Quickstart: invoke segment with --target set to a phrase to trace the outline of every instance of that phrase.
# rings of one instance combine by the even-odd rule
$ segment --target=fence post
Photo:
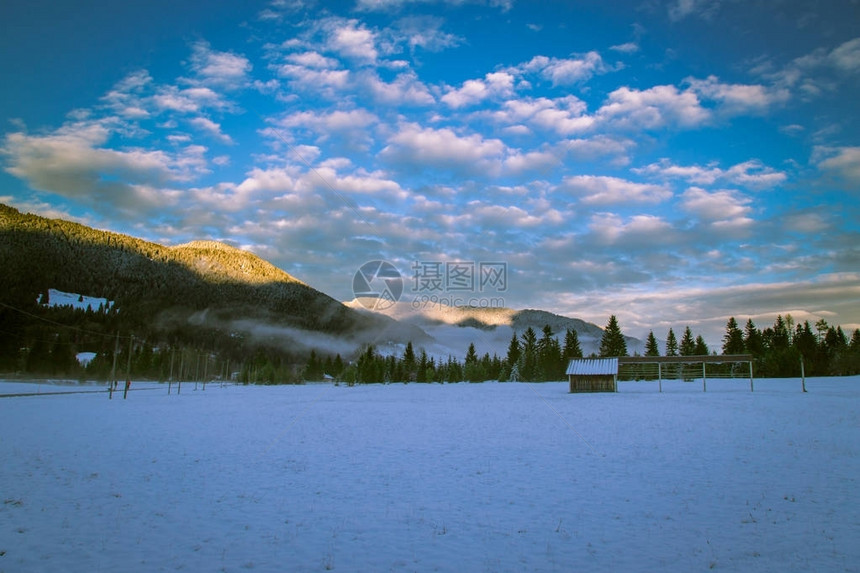
[[[181,394],[181,384],[183,377],[184,368],[185,360],[185,353],[184,348],[181,352],[180,363],[180,367],[178,380],[177,395]]]
[[[802,392],[805,393],[807,392],[805,385],[805,372],[803,355],[801,355],[800,358],[801,369],[802,385]]]
[[[129,350],[127,362],[127,379],[125,385],[123,396],[123,400],[127,398],[127,394],[131,383],[130,379],[131,371],[131,358],[133,347],[134,336],[132,334],[129,341]]]
[[[703,385],[703,392],[706,392],[706,362],[703,361],[702,364]]]
[[[175,349],[171,349],[170,370],[168,389],[168,396],[171,392],[172,383],[173,379],[173,373],[175,353]]]
[[[752,393],[754,391],[753,376],[753,362],[752,359],[749,363],[750,381],[750,389]]]
[[[660,393],[662,393],[662,370],[661,363],[658,362],[658,388]]]
[[[116,363],[119,350],[119,332],[117,332],[115,343],[115,348],[113,358],[112,368],[110,380],[109,393],[109,399],[112,399],[113,390],[115,386],[116,374]]]

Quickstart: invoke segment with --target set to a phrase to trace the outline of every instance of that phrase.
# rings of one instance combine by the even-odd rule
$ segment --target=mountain
[[[0,203],[0,305],[0,366],[10,367],[19,349],[48,341],[63,341],[78,351],[111,353],[116,334],[131,335],[153,346],[205,349],[229,360],[245,363],[262,351],[272,363],[304,363],[310,350],[352,358],[363,345],[373,344],[382,355],[401,355],[407,342],[435,357],[461,359],[472,342],[478,352],[505,356],[510,338],[532,327],[539,335],[546,324],[560,337],[568,327],[577,331],[584,353],[597,352],[603,332],[597,325],[539,310],[526,309],[457,307],[433,305],[417,309],[402,301],[383,312],[369,311],[358,300],[343,304],[253,254],[216,241],[197,241],[175,246],[166,246],[121,234],[94,229],[80,224],[23,213]],[[98,311],[40,305],[49,298],[49,292],[75,293],[67,296],[111,301]],[[641,351],[642,341],[627,337],[629,352]],[[68,332],[56,325],[72,326]]]
[[[418,341],[428,338],[416,327],[400,324],[388,317],[357,312],[251,253],[215,241],[201,241],[170,247],[65,221],[24,214],[8,206],[0,205],[0,292],[0,300],[8,306],[31,312],[41,295],[51,289],[107,299],[116,302],[109,316],[91,318],[104,330],[118,330],[155,340],[213,346],[272,347],[293,355],[302,355],[313,347],[319,351],[336,351],[348,355],[362,344],[381,340]]]
[[[364,310],[391,317],[404,324],[409,324],[419,328],[433,340],[425,346],[429,354],[443,358],[449,355],[462,358],[469,344],[474,342],[478,354],[490,353],[504,357],[513,333],[520,335],[530,326],[540,336],[544,327],[548,324],[562,343],[565,331],[569,328],[576,331],[584,354],[597,353],[604,329],[592,323],[540,310],[526,309],[465,307],[440,304],[427,304],[415,309],[411,303],[400,301],[380,310]],[[629,353],[644,352],[644,343],[637,338],[625,336]],[[365,301],[358,299],[344,303],[348,306],[360,310],[373,306],[374,300]]]

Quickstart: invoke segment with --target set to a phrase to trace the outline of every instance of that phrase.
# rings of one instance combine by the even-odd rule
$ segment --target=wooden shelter
[[[570,393],[595,392],[617,392],[618,358],[602,358],[600,359],[575,359],[570,361],[566,373],[569,379]]]

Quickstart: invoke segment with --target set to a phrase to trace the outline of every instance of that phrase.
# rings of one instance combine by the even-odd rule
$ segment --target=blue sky
[[[615,313],[625,333],[642,337],[690,327],[717,347],[729,315],[768,327],[777,313],[860,328],[860,195],[860,3],[720,0],[527,2],[515,0],[392,0],[229,2],[153,2],[7,3],[1,8],[0,201],[29,212],[69,219],[171,245],[208,237],[251,250],[336,299],[351,299],[354,273],[364,261],[390,260],[409,282],[415,262],[506,262],[505,304],[515,308],[540,308],[602,324]]]

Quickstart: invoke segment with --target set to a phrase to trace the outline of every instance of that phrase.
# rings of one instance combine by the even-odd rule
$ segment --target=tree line
[[[565,331],[562,344],[549,325],[545,325],[539,336],[533,327],[528,327],[521,336],[512,334],[505,357],[487,353],[479,356],[473,342],[468,348],[462,361],[450,355],[445,360],[429,356],[425,350],[416,353],[411,342],[407,343],[401,356],[385,355],[372,346],[367,346],[353,363],[344,366],[342,371],[325,371],[319,358],[313,353],[304,371],[304,379],[321,379],[325,373],[348,384],[357,383],[404,382],[430,383],[435,382],[479,382],[487,380],[514,381],[546,381],[563,379],[569,360],[583,357],[577,332],[569,328]],[[332,363],[332,368],[343,363],[338,355]]]
[[[513,333],[504,356],[477,353],[474,343],[469,345],[463,359],[432,357],[409,342],[401,355],[385,355],[370,345],[348,359],[312,349],[309,355],[292,351],[276,340],[249,343],[241,333],[206,330],[153,340],[140,336],[106,334],[114,328],[120,332],[116,307],[92,309],[38,307],[45,316],[22,316],[0,304],[3,327],[0,331],[0,371],[32,375],[101,380],[126,377],[165,380],[233,379],[243,383],[267,384],[294,383],[331,379],[352,383],[406,382],[478,382],[486,380],[539,382],[564,379],[569,360],[584,357],[577,331],[569,328],[559,337],[548,324],[539,333],[529,326],[521,335]],[[807,376],[852,375],[860,373],[860,329],[854,330],[850,339],[841,328],[823,321],[796,323],[791,315],[779,316],[772,326],[760,330],[750,318],[742,329],[734,317],[728,320],[721,348],[721,354],[751,354],[754,360],[756,377],[798,377],[801,358]],[[698,356],[712,353],[701,335],[695,336],[688,325],[679,338],[670,327],[662,347],[651,330],[646,338],[644,356]],[[626,341],[617,319],[613,314],[605,326],[596,357],[629,356]],[[92,351],[96,356],[84,366],[79,363],[75,353],[82,348]],[[17,320],[24,336],[9,336]]]
[[[562,344],[547,324],[539,338],[534,329],[528,328],[520,337],[514,332],[504,358],[487,353],[479,357],[473,343],[468,346],[463,362],[450,356],[444,360],[433,359],[423,351],[417,356],[410,341],[401,356],[380,354],[374,347],[368,346],[354,363],[345,365],[338,354],[335,361],[328,357],[327,363],[313,354],[304,371],[303,378],[309,380],[321,379],[326,374],[349,383],[406,382],[441,382],[497,380],[504,381],[547,381],[564,379],[567,365],[571,359],[584,357],[576,330],[566,329]],[[809,321],[796,325],[790,315],[779,315],[773,326],[760,331],[750,318],[742,330],[734,317],[728,320],[721,350],[723,355],[750,354],[753,358],[757,377],[797,377],[800,373],[800,361],[803,357],[805,374],[809,376],[852,375],[860,373],[860,329],[855,330],[849,340],[840,326],[832,326],[822,319],[812,327]],[[662,352],[656,336],[650,330],[645,343],[645,356],[700,356],[712,354],[702,335],[694,335],[690,327],[686,325],[679,340],[673,329],[669,327]],[[591,353],[592,358],[629,356],[625,337],[614,314],[604,329],[598,353]]]
[[[748,319],[742,330],[734,316],[728,320],[722,342],[721,351],[722,355],[749,354],[753,357],[756,377],[795,377],[800,375],[802,360],[804,374],[811,376],[848,375],[860,374],[860,329],[855,329],[849,339],[841,327],[828,324],[826,320],[820,319],[812,326],[808,320],[797,324],[791,315],[778,315],[773,325],[762,330],[757,327],[752,319]],[[672,328],[668,330],[662,355],[653,330],[648,333],[645,345],[645,356],[697,356],[709,354],[709,349],[701,335],[694,337],[688,325],[679,341]],[[628,356],[617,321],[613,315],[607,325],[601,345],[601,356]]]

